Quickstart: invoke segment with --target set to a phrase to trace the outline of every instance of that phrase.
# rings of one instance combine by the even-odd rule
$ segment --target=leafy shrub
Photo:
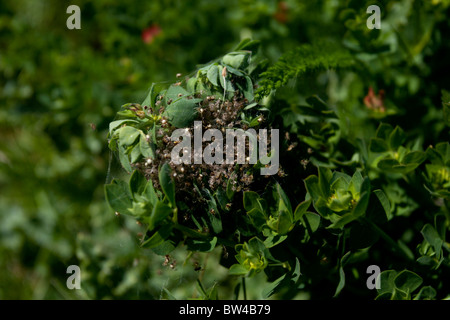
[[[449,99],[448,95],[449,1],[392,0],[368,1],[206,1],[130,1],[119,3],[107,0],[77,1],[82,13],[82,30],[68,30],[65,25],[67,3],[59,1],[3,0],[0,4],[0,105],[0,257],[0,299],[140,299],[193,298],[356,299],[448,299],[448,183]],[[244,178],[234,190],[224,175],[213,181],[203,180],[200,189],[182,188],[167,165],[161,173],[166,192],[159,186],[161,161],[146,165],[150,152],[165,151],[161,135],[154,150],[147,141],[147,123],[161,124],[162,116],[181,123],[168,124],[166,136],[177,126],[190,127],[183,118],[152,109],[153,121],[143,107],[178,81],[189,94],[181,100],[202,99],[198,104],[209,108],[208,96],[221,103],[224,94],[241,108],[236,116],[234,107],[227,121],[241,121],[239,126],[280,129],[280,170],[277,176],[264,177],[250,164],[237,179]],[[369,30],[366,26],[368,5],[379,4],[382,15],[382,30]],[[66,289],[67,265],[80,265],[82,291]],[[366,285],[368,265],[378,265],[381,270],[381,290],[369,290]],[[129,144],[119,145],[121,125],[109,129],[113,120],[126,120],[122,137],[133,131],[136,138]],[[252,46],[232,49],[242,38],[259,39],[260,47]],[[228,83],[223,87],[219,64],[244,75],[227,72]],[[106,177],[109,201],[122,215],[110,211],[103,192]],[[151,83],[156,83],[148,102],[125,105],[126,101],[143,102]],[[115,158],[105,142],[107,134],[114,150]],[[239,65],[245,58],[252,51],[248,66]],[[213,123],[218,115],[210,114],[204,120]],[[196,97],[202,86],[212,91]],[[192,168],[190,181],[200,178]],[[234,91],[245,94],[234,102]],[[235,52],[224,59],[218,57],[229,51]]]
[[[154,84],[143,103],[125,105],[110,126],[110,148],[117,153],[123,167],[132,174],[128,183],[116,179],[104,188],[110,205],[116,212],[133,215],[148,227],[141,246],[152,248],[156,253],[167,256],[176,248],[185,247],[191,252],[210,252],[220,246],[227,258],[221,260],[229,269],[229,275],[250,278],[263,271],[272,283],[263,291],[265,298],[277,293],[284,298],[291,298],[304,291],[317,295],[323,275],[333,276],[336,287],[333,297],[338,297],[345,288],[352,286],[361,291],[361,268],[372,264],[395,265],[420,271],[423,265],[433,266],[434,270],[447,268],[449,246],[444,242],[448,226],[448,141],[422,151],[419,143],[410,144],[403,129],[385,122],[387,114],[382,95],[377,98],[371,88],[365,102],[368,111],[380,113],[374,118],[382,120],[373,136],[364,141],[342,133],[343,118],[317,96],[306,98],[307,106],[288,105],[274,94],[291,79],[316,69],[341,66],[347,69],[358,60],[347,51],[327,53],[321,46],[301,47],[285,55],[272,67],[255,75],[251,71],[260,70],[256,41],[244,40],[235,51],[195,72],[193,76],[159,91]],[[253,178],[261,163],[240,165],[235,162],[224,169],[220,164],[189,164],[187,169],[174,163],[170,135],[176,127],[191,132],[194,120],[201,120],[203,128],[259,128],[263,123],[265,118],[269,126],[284,129],[286,139],[280,154],[283,169],[278,170],[277,179],[263,179]],[[423,243],[418,245],[416,254],[400,239],[395,240],[385,230],[400,215],[402,204],[392,192],[392,185],[408,199],[409,189],[422,190],[440,202],[430,206],[436,225],[425,224],[422,229]],[[433,299],[438,295],[432,286],[423,287],[418,294],[412,295],[424,280],[414,272],[389,270],[381,273],[378,299]],[[380,256],[380,243],[384,243],[395,256],[396,263],[390,263]],[[305,188],[298,187],[299,175],[303,178]],[[255,96],[253,90],[257,82],[258,86]],[[287,194],[283,186],[290,188]]]

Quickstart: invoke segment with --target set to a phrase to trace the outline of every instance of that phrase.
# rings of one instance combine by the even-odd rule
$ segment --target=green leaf
[[[263,242],[257,237],[252,237],[248,242],[248,247],[251,253],[262,253],[266,248]]]
[[[229,269],[229,274],[232,275],[245,275],[247,274],[249,270],[242,265],[240,264],[233,264]]]
[[[146,97],[142,103],[140,104],[143,106],[150,106],[153,108],[155,108],[155,101],[156,97],[166,86],[165,84],[157,83],[152,83],[152,84]],[[159,110],[154,110],[157,111]]]
[[[214,282],[213,286],[207,290],[209,291],[207,293],[208,300],[219,300],[218,293],[218,282]]]
[[[154,189],[152,180],[148,180],[143,194],[145,195],[152,205],[155,205],[156,203],[159,199]]]
[[[186,241],[187,246],[188,250],[194,251],[205,252],[210,252],[216,247],[217,241],[217,237],[213,237],[212,239],[194,239],[188,238]]]
[[[220,207],[223,211],[230,211],[230,209],[226,207],[229,202],[228,198],[225,191],[220,187],[219,187],[214,194]]]
[[[286,279],[287,273],[286,273],[274,281],[272,282],[263,289],[262,294],[263,299],[267,299],[275,293],[282,282]]]
[[[113,130],[115,129],[121,125],[125,123],[140,123],[136,120],[128,119],[121,119],[123,120],[118,120],[114,121],[109,124],[109,134],[111,135]]]
[[[182,97],[185,97],[189,95],[189,92],[184,89],[183,87],[176,85],[171,85],[166,92],[164,96],[164,103],[167,105],[170,99],[172,101],[171,104],[174,103],[178,100],[182,99]]]
[[[410,296],[409,292],[404,291],[399,289],[395,287],[392,294],[391,299],[392,300],[410,300]]]
[[[317,214],[310,212],[306,212],[303,217],[303,223],[305,224],[305,228],[307,223],[309,225],[308,231],[314,232],[319,228],[320,224],[320,216]],[[310,227],[311,230],[309,230]]]
[[[337,297],[344,287],[345,285],[345,275],[342,265],[339,269],[339,277],[340,279],[334,295],[334,297]]]
[[[250,77],[247,76],[245,77],[246,81],[246,86],[243,92],[244,93],[244,97],[250,102],[254,100],[254,94],[253,83]]]
[[[411,294],[415,289],[419,288],[423,281],[421,277],[414,273],[410,271],[406,270],[404,270],[397,275],[394,280],[394,283],[397,289],[398,289],[409,294]]]
[[[173,209],[163,202],[161,201],[157,201],[153,209],[148,221],[148,227],[150,231],[153,230],[173,212]]]
[[[376,133],[376,137],[386,141],[388,140],[393,128],[390,124],[385,123],[381,123],[377,129]]]
[[[266,224],[266,217],[261,211],[256,208],[253,209],[247,212],[248,217],[249,217],[252,224],[258,231],[261,231],[262,227]]]
[[[172,208],[176,208],[175,195],[175,185],[172,179],[171,174],[171,169],[168,163],[164,163],[160,168],[159,173],[159,180],[161,187],[162,190],[166,196]]]
[[[291,204],[287,196],[279,184],[277,182],[276,187],[277,193],[279,196],[280,201],[278,210],[282,210],[285,208],[286,208],[288,212],[291,216],[291,218],[293,214]]]
[[[415,296],[414,300],[432,300],[436,297],[437,293],[435,289],[430,286],[426,286],[422,287],[418,294]]]
[[[136,161],[138,161],[141,156],[140,148],[140,144],[136,144],[138,145],[133,146],[130,153],[130,163],[136,163]]]
[[[446,166],[450,166],[450,143],[448,142],[443,142],[436,144],[435,148],[437,151],[441,156],[442,160],[442,164]]]
[[[235,75],[240,77],[244,77],[244,73],[243,73],[240,71],[230,66],[227,66],[227,72],[228,72]]]
[[[119,131],[119,142],[120,146],[129,146],[133,144],[141,133],[141,131],[133,127],[127,126],[120,128]]]
[[[154,90],[155,84],[153,83],[149,90],[149,91],[146,97],[142,103],[141,105],[146,106],[151,106],[153,107],[152,99],[153,93],[154,95]]]
[[[208,69],[207,76],[208,80],[215,86],[218,87],[220,82],[219,81],[219,69],[217,65],[215,64],[214,64]]]
[[[352,213],[352,215],[356,218],[358,218],[364,215],[368,206],[370,195],[368,192],[364,192],[361,196]]]
[[[295,258],[296,262],[294,269],[292,273],[292,278],[290,279],[296,283],[297,283],[301,275],[300,262],[298,258],[297,257]]]
[[[321,195],[321,191],[319,187],[318,181],[318,177],[314,175],[311,175],[304,180],[305,186],[308,192],[308,193],[314,201],[315,202],[319,199]]]
[[[285,210],[282,210],[279,214],[278,218],[277,231],[280,235],[285,234],[291,229],[293,221],[292,220],[292,214]]]
[[[218,209],[216,201],[207,188],[203,189],[207,196],[207,201],[206,199],[208,206],[207,211],[207,215],[209,218],[211,226],[213,230],[216,234],[219,234],[222,230],[222,223],[220,213]]]
[[[406,137],[404,131],[398,126],[396,126],[394,130],[390,133],[389,138],[389,145],[391,150],[397,150],[402,144],[405,141]]]
[[[378,162],[377,167],[382,170],[393,171],[397,171],[394,169],[398,168],[401,168],[400,164],[397,160],[393,159],[383,159]]]
[[[246,106],[243,110],[248,110],[254,108],[254,107],[259,105],[257,104],[259,103],[256,102],[252,103]]]
[[[147,140],[143,132],[140,138],[139,149],[140,147],[140,153],[141,153],[143,157],[148,158],[155,159],[156,157],[156,153],[154,149],[154,143],[150,144]]]
[[[297,207],[294,213],[294,220],[295,222],[300,220],[306,212],[311,204],[311,198],[310,200],[306,200],[300,203]]]
[[[198,79],[195,77],[190,78],[187,82],[186,87],[189,93],[190,92],[194,92],[196,91],[195,86],[196,88],[196,84]]]
[[[118,148],[119,159],[123,168],[125,169],[127,173],[130,173],[132,170],[131,165],[127,156],[125,147],[119,145]]]
[[[392,294],[391,292],[385,292],[383,293],[378,295],[375,299],[376,300],[391,300]]]
[[[385,193],[381,190],[373,190],[374,194],[376,195],[384,210],[386,214],[386,217],[389,217],[391,209],[390,201],[389,200]]]
[[[335,292],[334,297],[337,297],[344,287],[345,285],[345,275],[343,267],[344,267],[350,257],[351,253],[350,251],[343,256],[341,258],[339,262],[339,272],[340,280],[337,287]]]
[[[440,260],[442,253],[442,246],[444,242],[440,237],[438,233],[435,229],[434,227],[429,224],[427,224],[422,228],[421,233],[427,242],[431,245],[432,245],[435,251],[437,260]]]
[[[163,114],[163,115],[167,117],[170,123],[174,126],[178,128],[184,128],[190,126],[197,117],[198,113],[197,109],[198,107],[198,103],[202,101],[201,99],[189,99],[183,98],[175,102],[174,102],[167,106]]]
[[[278,292],[284,288],[291,288],[296,289],[298,286],[299,279],[301,275],[300,267],[300,263],[297,257],[295,260],[295,266],[294,268],[277,279],[264,288],[262,292],[262,297],[267,300],[269,297]]]
[[[330,186],[329,181],[331,180],[332,174],[330,169],[324,167],[320,167],[318,168],[319,172],[319,187],[321,194],[323,198],[327,199],[331,196],[330,191]]]
[[[243,50],[252,51],[256,51],[260,45],[260,40],[253,40],[249,38],[244,38],[234,49],[234,51],[239,51]]]
[[[397,271],[393,270],[386,270],[382,272],[381,272],[379,276],[380,278],[380,289],[377,289],[379,295],[381,295],[387,293],[392,294],[394,290],[395,287],[394,280],[397,275]]]
[[[143,175],[137,170],[135,170],[130,177],[129,184],[130,191],[131,195],[134,195],[135,193],[139,194],[139,195],[143,193],[147,185],[147,181]]]
[[[235,191],[233,191],[233,180],[229,179],[228,179],[227,183],[227,187],[226,192],[227,196],[230,201],[233,200],[234,195]]]
[[[352,222],[358,218],[352,213],[354,212],[350,212],[341,216],[333,223],[326,228],[329,229],[341,229],[346,225],[351,222]]]
[[[130,214],[129,210],[132,206],[132,197],[129,190],[127,183],[121,180],[113,179],[111,183],[104,186],[105,190],[106,199],[110,207],[116,212],[123,214]]]
[[[223,57],[222,60],[223,63],[237,69],[245,68],[248,64],[249,54],[248,52],[231,52]]]
[[[412,164],[419,165],[426,159],[426,155],[424,152],[420,151],[414,151],[405,155],[405,156],[403,159],[402,163],[407,164]]]
[[[175,245],[174,241],[169,240],[165,240],[164,242],[151,249],[155,254],[162,256],[164,256],[168,254],[174,250],[176,246]]]
[[[271,248],[277,245],[287,239],[288,236],[286,235],[278,235],[280,234],[275,235],[271,234],[271,235],[267,237],[264,241],[264,244],[266,248]]]
[[[364,191],[368,191],[366,185],[366,189],[363,188],[363,183],[369,183],[369,181],[367,177],[364,179],[359,171],[355,171],[355,172],[352,177],[352,178],[348,187],[349,190],[353,195],[354,196],[359,193]]]
[[[165,242],[165,240],[169,237],[172,230],[172,225],[167,224],[163,226],[158,230],[151,235],[149,239],[145,241],[142,245],[142,247],[154,248],[157,247]]]
[[[253,209],[259,210],[262,214],[264,211],[259,201],[260,197],[259,196],[256,192],[250,191],[245,191],[243,195],[243,202],[244,208],[246,211],[250,211]]]

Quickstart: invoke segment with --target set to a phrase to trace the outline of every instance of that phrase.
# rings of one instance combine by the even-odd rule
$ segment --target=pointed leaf
[[[153,248],[154,248],[164,243],[165,240],[169,237],[172,230],[172,226],[167,224],[163,226],[159,229],[159,230],[153,233],[148,240],[145,241],[142,245],[142,247]]]
[[[137,170],[135,170],[130,177],[129,184],[131,195],[134,195],[135,193],[139,194],[139,195],[143,193],[147,185],[147,181],[143,175]]]
[[[150,231],[154,229],[156,227],[173,212],[173,209],[168,206],[168,205],[161,201],[157,201],[153,209],[148,221],[148,227]]]
[[[435,229],[434,227],[429,224],[427,224],[422,228],[421,233],[427,242],[431,245],[432,245],[435,251],[437,260],[440,260],[442,252],[442,246],[444,242],[443,241],[440,237],[438,233]]]
[[[219,69],[217,65],[215,63],[214,65],[210,65],[212,66],[208,69],[207,76],[208,80],[215,86],[218,87],[219,85]]]
[[[398,126],[396,126],[389,136],[389,145],[391,150],[396,150],[402,145],[406,138],[404,131]]]
[[[113,210],[122,214],[130,214],[128,209],[132,207],[132,198],[130,193],[128,187],[127,183],[121,180],[113,179],[112,183],[105,186],[105,191],[106,199],[108,203]]]
[[[168,163],[164,163],[160,168],[159,173],[159,180],[161,187],[162,190],[166,196],[169,201],[170,205],[174,208],[176,207],[175,196],[175,185],[172,179],[171,174],[171,169]]]
[[[384,140],[388,140],[389,137],[393,129],[393,127],[389,124],[385,123],[381,123],[378,128],[376,132],[376,137],[381,139]]]
[[[306,212],[311,204],[311,200],[306,200],[304,201],[298,205],[294,213],[294,222],[299,221]]]
[[[276,187],[277,192],[279,196],[280,201],[279,210],[282,210],[284,206],[292,217],[293,214],[291,204],[287,196],[279,184],[277,184]]]
[[[328,199],[330,196],[330,186],[329,181],[331,180],[332,174],[330,169],[323,167],[319,167],[319,187],[321,194],[323,198]]]

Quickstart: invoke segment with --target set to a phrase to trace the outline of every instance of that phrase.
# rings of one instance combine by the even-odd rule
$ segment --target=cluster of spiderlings
[[[171,135],[175,129],[165,117],[159,117],[159,128],[156,133],[157,146],[155,159],[146,159],[136,164],[137,168],[143,172],[147,179],[152,179],[155,188],[159,189],[158,170],[161,165],[166,162],[170,165],[178,199],[192,206],[204,203],[204,196],[195,190],[194,184],[201,190],[207,188],[213,192],[220,187],[225,191],[230,180],[232,190],[237,192],[248,189],[255,179],[260,179],[258,174],[255,178],[248,156],[245,163],[237,165],[236,156],[233,163],[209,164],[174,164],[171,158],[172,150],[178,141],[171,141]],[[202,120],[202,133],[211,128],[220,130],[225,137],[226,129],[240,129],[247,130],[248,126],[241,121],[240,114],[249,101],[236,91],[232,99],[224,101],[213,96],[202,97],[196,94],[195,98],[203,98],[198,107],[197,120]],[[191,145],[193,145],[193,135],[194,129],[193,125],[184,129],[191,134]],[[249,142],[246,138],[245,147],[246,156],[249,155]],[[203,139],[202,150],[210,143]],[[237,144],[234,142],[234,156],[237,151]],[[262,115],[259,120],[261,126],[264,120]],[[194,148],[191,152],[191,159],[194,159]],[[267,141],[270,145],[270,136]]]

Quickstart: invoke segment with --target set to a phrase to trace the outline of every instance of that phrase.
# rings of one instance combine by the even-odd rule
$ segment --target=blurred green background
[[[164,286],[172,287],[189,282],[189,276],[196,278],[199,272],[184,274],[181,260],[175,270],[162,266],[163,258],[139,248],[138,227],[133,220],[115,216],[105,203],[103,189],[108,173],[110,158],[106,140],[108,125],[121,105],[128,102],[141,102],[152,82],[176,80],[176,73],[185,74],[194,71],[198,63],[205,63],[228,52],[244,37],[260,38],[270,43],[265,49],[274,60],[283,52],[302,40],[299,27],[289,27],[275,18],[279,8],[277,2],[198,1],[112,1],[7,0],[0,2],[0,267],[0,299],[139,298],[159,298]],[[72,292],[66,288],[66,268],[72,264],[80,265],[82,273],[82,290]],[[81,30],[68,30],[66,9],[73,3],[81,8]],[[111,164],[111,175],[120,173]],[[280,41],[272,42],[275,35]]]
[[[213,252],[207,263],[202,255],[186,258],[186,253],[180,250],[175,269],[163,265],[164,258],[140,248],[138,232],[143,232],[134,220],[116,216],[105,203],[103,185],[110,178],[121,174],[114,157],[108,152],[106,140],[108,125],[122,104],[130,102],[142,102],[152,82],[175,81],[177,73],[188,74],[201,65],[230,51],[244,38],[261,39],[263,52],[272,64],[285,52],[316,39],[327,37],[339,39],[348,31],[340,16],[341,11],[356,1],[249,1],[226,0],[210,1],[117,1],[1,0],[0,5],[0,271],[0,299],[158,299],[165,296],[167,287],[176,297],[197,296],[192,285],[199,276],[209,284],[223,280],[219,294],[231,295],[235,279],[227,279],[225,269],[216,265],[220,252]],[[435,25],[445,20],[446,1],[431,1],[427,5],[434,10],[431,20],[421,17],[420,1],[381,1],[385,8],[394,9],[392,24],[401,26],[410,44],[421,45],[413,55],[412,67],[404,66],[405,70],[426,68],[425,59],[429,42],[438,46],[433,32]],[[413,74],[395,73],[388,67],[397,61],[393,59],[388,63],[372,64],[374,77],[385,78],[384,85],[400,82],[398,96],[404,98],[420,94],[421,80]],[[333,103],[348,101],[347,112],[362,100],[370,83],[350,76],[328,92]],[[81,290],[66,289],[67,267],[73,264],[81,266]],[[67,30],[67,6],[77,4],[81,10],[81,30]],[[258,298],[258,284],[262,278],[256,278],[249,297]],[[197,259],[202,267],[209,263],[207,272],[193,270]],[[439,86],[430,87],[431,95],[439,99]],[[358,2],[362,16],[366,15],[363,1]],[[443,82],[447,75],[439,75],[436,79]]]

